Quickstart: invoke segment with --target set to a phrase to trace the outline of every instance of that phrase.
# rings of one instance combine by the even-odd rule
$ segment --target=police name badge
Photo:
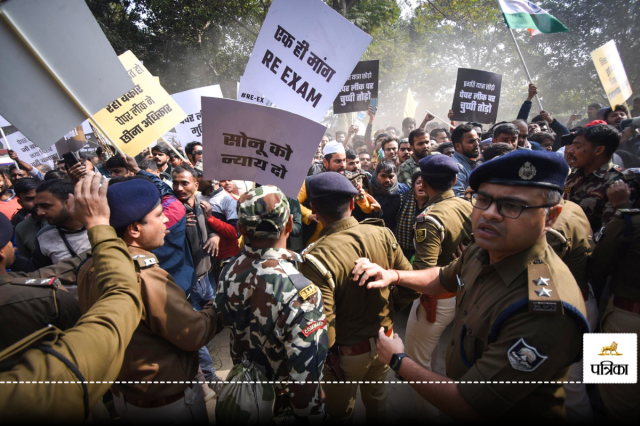
[[[537,369],[548,357],[540,354],[536,348],[526,343],[523,338],[520,338],[512,347],[508,349],[508,358],[512,367],[517,370],[527,372],[531,372]]]

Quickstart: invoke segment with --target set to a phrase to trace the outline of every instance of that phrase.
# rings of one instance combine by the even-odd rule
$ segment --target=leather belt
[[[621,297],[616,295],[614,298],[613,305],[616,307],[635,314],[640,314],[640,302],[635,302]]]
[[[169,405],[185,397],[184,391],[178,394],[166,397],[151,401],[145,401],[134,399],[132,399],[121,394],[119,391],[112,389],[112,393],[118,398],[122,397],[126,402],[126,403],[139,408],[157,408]]]
[[[338,349],[341,356],[353,356],[360,355],[371,352],[371,346],[369,340],[365,340],[355,345],[347,346],[338,346]],[[393,326],[384,334],[388,337],[392,337],[393,333]]]

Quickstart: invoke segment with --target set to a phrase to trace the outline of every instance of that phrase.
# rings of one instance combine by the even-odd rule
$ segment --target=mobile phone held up
[[[370,104],[372,107],[374,113],[378,112],[377,111],[377,107],[378,99],[376,98],[371,98],[370,100]]]
[[[76,152],[69,152],[62,155],[67,172],[69,172],[70,168],[74,166],[75,164],[80,163],[80,160]]]

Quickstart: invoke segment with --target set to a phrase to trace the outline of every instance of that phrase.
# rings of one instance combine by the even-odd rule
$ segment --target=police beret
[[[437,175],[456,174],[459,172],[459,168],[455,160],[449,156],[443,155],[430,155],[421,159],[418,164],[422,174],[427,176],[432,175]]]
[[[132,179],[109,186],[107,193],[107,199],[110,210],[110,225],[117,230],[123,229],[129,225],[142,219],[160,203],[160,196],[159,191],[153,183],[145,179]]]
[[[552,189],[563,192],[566,179],[570,170],[563,157],[554,152],[525,150],[516,150],[482,164],[471,173],[468,185],[476,192],[482,183],[493,183],[507,185],[532,186]]]
[[[12,240],[14,231],[12,223],[10,221],[4,214],[0,213],[0,249],[7,245],[8,242]]]
[[[322,172],[310,178],[307,182],[307,193],[310,198],[317,198],[340,195],[349,196],[354,196],[358,194],[358,192],[350,181],[346,177],[339,173],[335,172]]]

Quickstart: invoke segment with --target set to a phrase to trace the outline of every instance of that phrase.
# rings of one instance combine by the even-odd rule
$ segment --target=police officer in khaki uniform
[[[472,204],[465,199],[456,197],[452,189],[459,169],[455,161],[450,157],[443,155],[433,155],[420,160],[419,165],[421,172],[423,190],[430,196],[423,212],[416,217],[414,242],[415,246],[415,257],[412,269],[418,270],[447,265],[454,259],[453,255],[460,244],[469,245],[471,238],[471,220]],[[406,353],[421,366],[431,370],[431,356],[435,349],[442,333],[455,317],[456,293],[452,292],[439,295],[423,295],[413,303],[406,330]],[[438,420],[438,412],[416,392],[419,418]]]
[[[483,164],[471,174],[470,185],[477,195],[472,216],[475,243],[470,245],[459,259],[446,267],[410,272],[388,271],[364,259],[358,261],[353,271],[362,286],[372,277],[368,287],[377,288],[395,283],[400,275],[400,285],[428,294],[436,294],[457,290],[457,307],[451,341],[447,351],[447,376],[461,382],[412,384],[413,388],[432,404],[455,420],[504,419],[514,422],[539,420],[560,421],[564,418],[564,393],[560,381],[566,380],[570,366],[582,356],[582,334],[589,331],[582,295],[569,269],[548,245],[545,236],[562,209],[559,203],[569,169],[562,158],[551,152],[519,150]],[[447,379],[425,369],[403,354],[404,347],[399,337],[391,339],[379,333],[378,355],[405,379],[413,381],[442,381]]]
[[[121,420],[126,423],[138,422],[159,424],[170,423],[202,423],[208,421],[202,387],[198,384],[190,384],[195,378],[198,371],[198,349],[213,339],[216,331],[217,318],[211,302],[198,312],[194,311],[190,303],[185,299],[183,291],[168,273],[159,267],[156,257],[150,251],[163,245],[166,232],[165,224],[168,220],[164,214],[159,192],[153,183],[144,179],[134,179],[110,185],[107,197],[111,212],[110,223],[126,244],[136,267],[145,309],[138,326],[125,353],[123,364],[118,377],[119,383],[113,385],[114,406]],[[81,311],[86,313],[99,298],[98,271],[94,266],[93,259],[89,259],[78,271],[78,292]]]
[[[1,352],[0,357],[0,416],[4,423],[37,421],[81,423],[89,418],[91,410],[116,378],[121,368],[125,350],[140,320],[143,307],[134,267],[125,245],[109,225],[109,209],[106,200],[107,184],[101,186],[102,176],[91,172],[82,181],[78,182],[70,209],[70,214],[87,229],[101,297],[74,327],[63,333],[55,327],[44,327]],[[20,381],[52,381],[56,383],[38,385],[23,385]]]
[[[601,329],[603,333],[633,333],[640,334],[640,287],[639,283],[640,269],[640,200],[635,200],[633,207],[620,202],[623,207],[618,208],[613,218],[604,229],[602,236],[589,258],[588,273],[594,286],[604,287],[608,275],[612,276],[610,283],[612,295],[601,321]],[[600,393],[608,415],[614,421],[627,423],[636,423],[640,417],[640,384],[599,384]],[[620,198],[629,200],[629,189],[625,183],[620,181],[613,184],[606,193],[611,201]],[[636,189],[640,187],[640,176],[634,177]],[[631,172],[626,171],[625,180]]]
[[[80,312],[77,300],[60,285],[60,281],[56,277],[38,278],[40,277],[15,278],[9,275],[6,270],[10,268],[15,258],[14,248],[12,243],[13,227],[11,223],[4,215],[0,215],[0,350],[7,348],[28,335],[52,324],[63,331],[74,325],[80,316]]]
[[[330,353],[324,367],[324,381],[385,381],[389,369],[376,356],[375,338],[380,327],[384,327],[387,333],[391,334],[393,327],[392,302],[388,288],[372,292],[353,284],[351,273],[354,263],[358,258],[366,257],[388,268],[410,270],[411,266],[404,256],[392,233],[380,220],[370,219],[359,224],[351,215],[354,205],[354,197],[358,192],[345,176],[334,172],[325,172],[310,178],[307,182],[312,211],[324,226],[318,240],[303,252],[304,263],[300,267],[300,273],[318,285],[322,293],[328,329]],[[325,384],[322,389],[326,392],[325,409],[330,418],[337,422],[347,422],[352,418],[358,384]],[[386,416],[387,393],[385,384],[363,384],[360,388],[368,423],[383,422]],[[404,288],[400,293],[409,293],[416,299],[418,294]]]

